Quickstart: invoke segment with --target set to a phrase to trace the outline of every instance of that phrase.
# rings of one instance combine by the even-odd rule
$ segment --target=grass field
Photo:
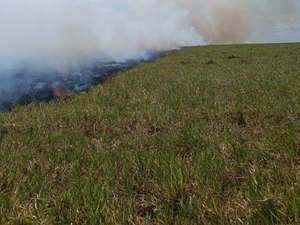
[[[279,44],[273,45],[211,46],[190,48],[169,52],[167,56],[154,63],[141,65],[89,91],[57,102],[16,107],[12,113],[0,113],[0,224],[133,224],[291,224],[300,223],[300,44]]]

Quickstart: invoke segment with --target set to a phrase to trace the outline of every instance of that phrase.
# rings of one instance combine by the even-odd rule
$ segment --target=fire
[[[69,95],[67,93],[62,86],[58,86],[54,88],[53,92],[53,96],[57,98],[66,97]]]

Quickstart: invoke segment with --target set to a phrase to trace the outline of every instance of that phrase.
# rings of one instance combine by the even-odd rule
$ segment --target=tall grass
[[[94,88],[88,92],[48,104],[43,103],[17,107],[10,113],[0,113],[0,224],[283,224],[300,223],[300,44],[295,44],[272,45],[212,46],[191,48],[169,52],[168,56],[150,64],[144,64],[122,74],[103,85]]]

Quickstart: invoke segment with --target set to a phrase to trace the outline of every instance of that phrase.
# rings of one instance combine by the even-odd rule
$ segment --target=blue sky
[[[296,42],[300,42],[300,22],[299,20],[294,22],[276,27],[272,29],[262,33],[255,33],[252,35],[250,43],[252,42],[265,43],[275,43]]]
[[[297,0],[297,20],[288,24],[283,24],[278,26],[273,29],[272,29],[270,33],[264,37],[258,37],[257,41],[262,42],[300,42],[300,0]]]
[[[285,27],[280,27],[276,29],[273,30],[272,34],[273,35],[268,38],[270,38],[270,42],[300,42],[300,25],[298,20],[297,22]]]

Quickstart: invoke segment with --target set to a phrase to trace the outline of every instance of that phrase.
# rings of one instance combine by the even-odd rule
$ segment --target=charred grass
[[[35,104],[15,108],[13,112],[0,114],[0,224],[198,224],[291,224],[300,223],[300,44],[271,45],[215,46],[189,48],[168,53],[168,57],[163,58],[154,63],[141,65],[116,77],[105,84],[80,95],[70,95],[68,99],[48,104]]]

